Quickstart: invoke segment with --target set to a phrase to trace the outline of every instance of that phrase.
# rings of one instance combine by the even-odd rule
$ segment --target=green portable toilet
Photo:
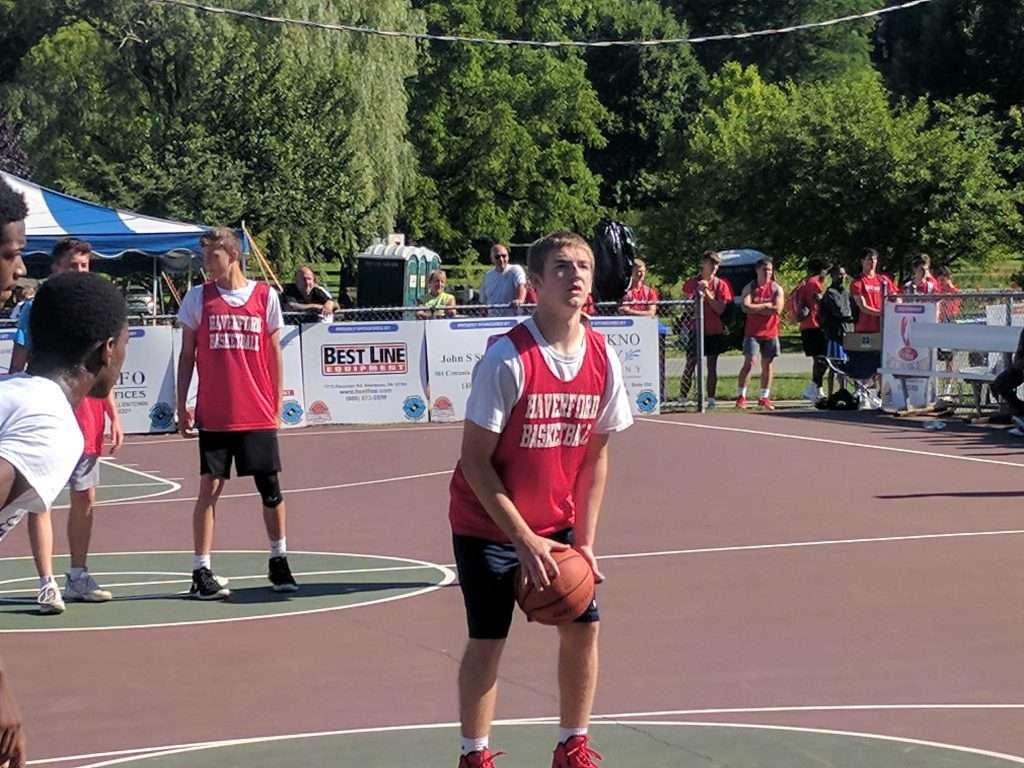
[[[419,246],[377,244],[358,255],[357,302],[360,307],[373,307],[416,306],[418,298],[427,293],[426,281],[430,271],[440,266],[440,257],[434,252]]]

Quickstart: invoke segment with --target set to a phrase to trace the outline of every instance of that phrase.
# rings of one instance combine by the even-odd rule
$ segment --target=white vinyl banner
[[[360,322],[307,324],[302,327],[302,356],[307,424],[347,423],[354,424],[417,422],[427,421],[425,356],[424,351],[424,323],[415,321],[398,322]]]
[[[280,427],[286,429],[302,427],[306,425],[303,379],[303,367],[301,349],[301,330],[299,326],[286,325],[280,333],[284,372],[282,411],[280,415]],[[198,373],[194,367],[187,397],[187,408],[194,413],[198,386]],[[181,330],[177,326],[173,330],[173,367],[176,378],[177,364],[181,347]]]
[[[922,378],[900,377],[902,383],[894,376],[887,374],[882,378],[882,392],[883,408],[903,411],[908,407],[925,407],[934,401],[933,379],[926,374],[934,369],[934,350],[927,348],[919,348],[912,345],[909,327],[915,323],[937,323],[937,303],[902,303],[886,302],[884,309],[882,348],[882,364],[884,368],[907,372],[922,371]]]
[[[632,410],[634,415],[650,415],[660,413],[660,373],[658,319],[654,317],[607,316],[591,318],[591,326],[606,336],[610,346],[619,357]]]
[[[119,380],[114,387],[114,395],[123,430],[127,434],[157,433],[174,431],[175,385],[175,371],[173,363],[173,329],[169,326],[130,327],[126,355]]]
[[[447,422],[460,421],[465,418],[467,402],[471,386],[472,371],[477,361],[482,357],[492,340],[506,333],[525,318],[496,318],[433,319],[425,322],[429,386],[430,420],[434,422]]]

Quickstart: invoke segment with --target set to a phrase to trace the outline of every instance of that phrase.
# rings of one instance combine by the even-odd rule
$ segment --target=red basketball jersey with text
[[[200,429],[207,431],[246,431],[276,429],[278,425],[276,406],[277,399],[276,376],[272,375],[270,350],[271,334],[267,326],[267,308],[270,288],[266,283],[257,283],[248,301],[240,307],[233,307],[223,300],[213,282],[204,285],[202,318],[196,331],[196,362],[199,378],[196,408],[196,421]]]
[[[532,530],[543,537],[572,526],[575,521],[574,489],[601,406],[608,374],[607,348],[602,335],[585,326],[585,357],[576,376],[571,381],[561,381],[549,368],[529,328],[522,324],[507,333],[519,354],[524,376],[522,395],[511,411],[492,458],[493,464],[518,511]],[[509,541],[483,507],[464,477],[460,463],[455,469],[450,485],[450,523],[454,533],[499,542]]]

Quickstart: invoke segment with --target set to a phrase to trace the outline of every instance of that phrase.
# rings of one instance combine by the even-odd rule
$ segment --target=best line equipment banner
[[[660,413],[660,374],[658,320],[654,317],[605,316],[591,318],[591,327],[604,335],[608,340],[610,348],[618,355],[623,373],[626,388],[634,415],[650,415]]]
[[[429,380],[430,421],[435,422],[452,422],[464,420],[473,369],[492,341],[510,330],[524,318],[503,318],[457,319],[435,319],[426,321],[427,365]]]
[[[114,396],[124,432],[128,434],[161,433],[175,431],[175,371],[173,349],[173,329],[169,326],[130,327],[125,359],[120,376],[114,387]]]
[[[408,422],[422,422],[427,420],[423,323],[415,321],[395,322],[359,322],[306,324],[302,330],[302,358],[307,424],[362,424]]]

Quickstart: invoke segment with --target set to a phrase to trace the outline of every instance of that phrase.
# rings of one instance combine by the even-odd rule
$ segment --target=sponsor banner
[[[306,426],[301,345],[301,330],[299,326],[286,325],[280,332],[284,373],[282,404],[282,412],[280,416],[280,427],[286,429]],[[194,367],[187,397],[187,407],[194,415],[198,386],[198,373]],[[176,381],[177,363],[181,348],[181,329],[176,326],[173,330],[173,366]]]
[[[125,360],[118,380],[114,387],[114,397],[124,433],[131,434],[160,433],[174,431],[175,387],[175,374],[173,362],[173,329],[167,326],[130,327]]]
[[[430,408],[430,421],[435,422],[450,422],[464,420],[470,390],[473,368],[493,340],[508,332],[524,318],[510,317],[506,318],[454,319],[434,319],[426,322],[427,369],[429,378]]]
[[[660,373],[658,319],[654,317],[640,317],[610,316],[591,318],[591,326],[607,338],[610,346],[619,357],[632,410],[634,415],[650,415],[660,413]]]
[[[12,325],[0,329],[0,375],[7,374],[10,368],[10,364],[14,343],[14,339],[16,332],[16,327]]]
[[[427,408],[424,323],[413,321],[400,322],[322,323],[307,324],[302,327],[302,364],[306,410],[306,424],[419,422],[427,420]]]
[[[924,375],[920,378],[895,377],[887,373],[882,378],[882,397],[884,409],[903,410],[909,407],[926,407],[934,401],[934,380],[925,374],[934,370],[934,350],[924,347],[916,347],[911,344],[910,327],[916,323],[937,323],[937,303],[901,303],[885,302],[882,341],[882,367],[905,372],[921,371]]]

